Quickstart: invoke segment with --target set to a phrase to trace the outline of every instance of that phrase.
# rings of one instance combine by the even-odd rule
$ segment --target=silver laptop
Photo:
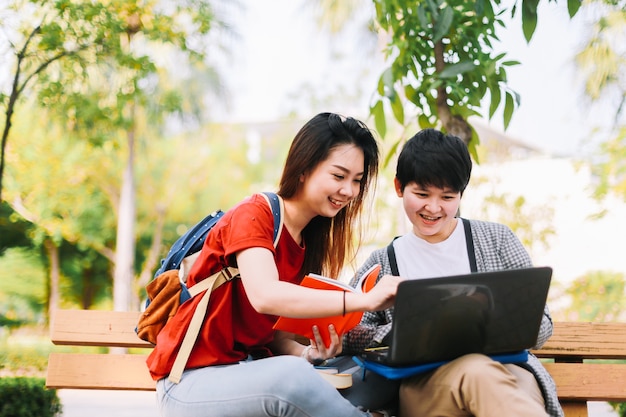
[[[386,346],[365,351],[362,357],[367,360],[391,366],[405,366],[450,360],[468,353],[481,353],[491,355],[512,353],[531,348],[536,343],[551,281],[552,271],[551,267],[534,267],[425,279],[407,280],[400,283],[394,306],[394,319]]]

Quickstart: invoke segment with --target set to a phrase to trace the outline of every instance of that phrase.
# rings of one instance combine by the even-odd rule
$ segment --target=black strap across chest
[[[470,269],[472,273],[477,272],[477,268],[474,247],[473,241],[471,233],[471,226],[469,220],[462,218],[461,219],[463,222],[465,233],[466,246],[469,260],[470,264]],[[390,243],[387,247],[387,252],[390,264],[392,275],[396,276],[400,275],[398,270],[397,261],[394,248],[392,243],[399,237],[395,237]]]

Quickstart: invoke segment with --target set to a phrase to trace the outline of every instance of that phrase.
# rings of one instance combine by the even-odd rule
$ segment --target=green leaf
[[[418,122],[419,126],[423,129],[430,128],[434,128],[435,124],[431,122],[427,116],[423,113],[421,114],[420,114],[418,118]]]
[[[537,25],[537,7],[540,0],[523,0],[522,9],[522,23],[523,31],[527,44],[531,40]]]
[[[433,42],[439,42],[449,31],[452,24],[453,18],[453,11],[452,7],[446,7],[443,12],[440,16],[440,18],[436,20],[434,28]]]
[[[480,144],[480,140],[478,135],[474,128],[470,125],[472,133],[468,146],[468,149],[473,158],[476,162],[478,164],[480,164],[480,161],[478,151],[478,145]]]
[[[501,93],[499,85],[496,84],[495,86],[489,88],[490,93],[491,97],[489,111],[489,119],[491,119],[495,113],[495,112],[499,106],[501,101]]]
[[[514,101],[513,96],[509,93],[507,91],[506,95],[504,112],[503,116],[504,128],[506,130],[511,121],[515,105],[514,106]]]
[[[383,104],[382,100],[378,100],[375,105],[371,109],[371,113],[374,117],[374,121],[376,129],[381,137],[384,138],[386,134],[386,123]]]
[[[485,6],[485,0],[476,0],[475,6],[475,10],[478,16],[483,15]]]
[[[518,106],[521,104],[521,98],[520,94],[514,91],[511,91],[514,97],[514,101],[517,107]]]
[[[453,78],[460,74],[471,71],[476,67],[472,62],[468,61],[464,61],[458,63],[446,66],[443,71],[440,72],[439,75],[440,78]]]
[[[380,96],[384,96],[385,91],[384,90],[384,80],[383,75],[384,77],[384,73],[380,76],[377,87],[377,91]]]
[[[380,17],[379,18],[379,22],[381,22],[383,14],[383,9],[382,5],[380,1],[374,1],[375,4],[376,16]]]
[[[390,97],[391,94],[393,94],[393,78],[392,68],[390,67],[385,70],[381,75],[379,79],[377,87],[377,91],[380,96],[385,96]]]
[[[430,27],[430,23],[427,17],[425,7],[421,2],[418,6],[417,10],[417,14],[420,25],[423,29]]]
[[[394,89],[394,94],[390,98],[390,102],[393,114],[396,119],[400,124],[404,124],[404,109],[402,101],[399,96]]]
[[[494,15],[494,13],[491,0],[481,0],[476,3],[478,4],[477,5],[476,10],[478,14],[478,16],[484,16],[488,18],[489,19],[493,19]],[[479,13],[478,5],[480,5],[482,8]]]
[[[503,58],[506,54],[507,53],[501,53],[492,59],[494,60],[492,61],[498,61]]]
[[[395,155],[400,144],[400,140],[397,140],[391,147],[388,153],[384,159],[383,166],[383,167],[387,167],[391,161],[393,156]]]
[[[419,95],[418,92],[412,85],[408,84],[404,87],[404,94],[407,99],[411,102],[417,105],[419,98],[418,99]]]
[[[426,0],[426,2],[433,16],[433,20],[438,20],[438,15],[439,13],[437,5],[433,0]]]
[[[581,6],[582,2],[582,0],[568,0],[568,10],[570,18],[574,17],[577,13]]]
[[[485,75],[490,76],[494,76],[492,75],[496,74],[496,61],[488,61],[488,62],[484,64],[484,71]]]
[[[382,76],[384,91],[384,95],[389,97],[391,100],[391,96],[395,94],[395,92],[393,88],[394,78],[392,71],[392,68],[389,68],[383,72]]]

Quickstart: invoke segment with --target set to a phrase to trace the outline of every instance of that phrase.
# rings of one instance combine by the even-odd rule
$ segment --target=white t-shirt
[[[455,229],[447,239],[438,243],[430,243],[418,237],[412,231],[400,237],[393,242],[399,272],[401,277],[408,279],[418,279],[466,274],[471,272],[467,249],[463,222],[459,218]]]

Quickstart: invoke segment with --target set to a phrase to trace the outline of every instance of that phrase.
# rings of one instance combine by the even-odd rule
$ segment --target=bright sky
[[[355,89],[360,87],[366,98],[351,101],[352,108],[348,108],[348,99],[329,110],[366,117],[369,93],[375,89],[377,78],[381,71],[382,54],[366,56],[355,41],[345,41],[343,53],[355,55],[350,61],[336,59],[330,47],[341,48],[337,41],[330,41],[315,25],[311,7],[304,7],[302,1],[276,0],[263,2],[243,0],[247,12],[237,24],[242,37],[241,48],[235,55],[232,72],[233,108],[229,115],[230,120],[253,121],[277,120],[294,107],[294,95],[306,104],[311,92],[303,86],[308,85],[318,96],[337,94],[338,88]],[[524,41],[519,21],[514,22],[507,31],[501,33],[502,50],[508,52],[509,59],[521,61],[522,65],[508,70],[510,86],[522,96],[522,105],[515,113],[508,132],[511,136],[547,150],[567,154],[579,152],[587,133],[599,118],[597,114],[590,113],[581,96],[581,82],[576,80],[573,58],[583,33],[582,18],[570,21],[563,1],[558,4],[542,2],[537,30],[529,46]],[[491,124],[502,130],[501,116],[495,116]]]

